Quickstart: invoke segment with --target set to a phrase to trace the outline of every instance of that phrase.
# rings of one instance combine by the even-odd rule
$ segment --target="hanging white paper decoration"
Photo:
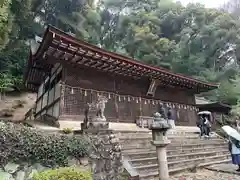
[[[130,102],[130,97],[128,95],[128,102]]]
[[[71,92],[71,94],[74,94],[74,89],[72,87]]]
[[[108,93],[108,99],[111,99],[111,95],[112,94]]]
[[[136,97],[136,103],[138,103],[138,99]]]
[[[153,99],[152,104],[155,105],[155,101]]]
[[[118,97],[119,103],[121,101],[121,97],[119,95]]]
[[[84,95],[87,96],[87,90],[85,90]]]
[[[147,104],[147,101],[145,100],[144,104]]]
[[[126,98],[124,95],[124,100],[125,102]]]

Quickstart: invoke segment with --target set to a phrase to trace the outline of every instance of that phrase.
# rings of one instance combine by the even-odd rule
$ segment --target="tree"
[[[103,30],[100,38],[102,47],[125,54],[129,56],[157,66],[163,66],[175,72],[181,73],[208,81],[222,82],[222,86],[220,86],[219,90],[203,94],[211,99],[220,100],[232,104],[236,104],[238,94],[232,90],[234,85],[227,79],[235,80],[239,69],[239,42],[240,38],[239,33],[240,26],[239,21],[227,13],[213,9],[206,9],[202,4],[190,4],[185,8],[179,3],[175,3],[171,1],[160,1],[155,0],[141,1],[117,1],[109,0],[102,2],[101,6],[103,10],[101,12],[102,21],[101,25]],[[228,88],[231,93],[228,93]]]
[[[5,96],[5,92],[10,89],[13,84],[12,80],[12,76],[10,74],[6,73],[0,73],[0,100],[4,100]]]
[[[231,14],[235,17],[239,19],[240,17],[240,0],[230,0],[228,1],[222,5],[220,9],[227,12]]]
[[[97,43],[98,41],[97,37],[97,33],[93,27],[99,24],[100,19],[96,11],[95,6],[93,0],[64,0],[66,1],[58,0],[34,0],[33,3],[32,10],[37,20],[40,24],[46,25],[50,24],[59,28],[66,32],[76,35],[77,37],[85,39],[93,43]]]
[[[0,6],[0,50],[4,48],[7,43],[8,43],[9,37],[8,37],[11,31],[12,25],[12,16],[10,10],[11,1],[9,0],[2,0]]]
[[[57,0],[17,0],[7,1],[5,0],[0,9],[0,13],[4,14],[3,18],[0,22],[0,37],[6,37],[0,40],[0,72],[12,75],[12,78],[19,77],[23,74],[25,61],[28,55],[28,40],[42,34],[46,25],[51,24],[77,37],[100,46],[111,51],[120,53],[152,65],[165,67],[174,72],[182,73],[203,80],[222,83],[218,90],[202,94],[212,100],[219,100],[234,105],[240,102],[240,96],[236,84],[239,80],[240,40],[240,21],[237,15],[228,10],[228,12],[215,9],[208,9],[200,4],[190,4],[185,7],[180,3],[169,0],[99,0],[96,5],[93,0],[67,0],[63,1]],[[239,0],[229,0],[235,3],[234,8],[237,9]]]
[[[5,1],[0,10],[0,73],[6,75],[10,74],[13,79],[13,83],[19,84],[24,71],[29,51],[29,40],[35,38],[36,35],[42,35],[47,24],[53,25],[65,31],[76,35],[76,36],[97,44],[99,42],[97,33],[95,32],[96,28],[92,28],[92,26],[98,25],[99,18],[94,6],[93,1],[85,0],[68,0],[64,1],[56,0],[12,0],[12,2],[4,0]]]
[[[143,1],[117,1],[109,0],[102,2],[103,10],[101,15],[102,19],[101,25],[103,30],[101,36],[101,45],[106,48],[112,50],[119,52],[134,58],[142,60],[149,64],[158,65],[164,66],[168,68],[171,68],[170,62],[169,62],[175,52],[175,42],[170,40],[164,36],[159,38],[161,33],[159,27],[160,21],[156,15],[156,10],[160,7],[159,1],[155,0]]]

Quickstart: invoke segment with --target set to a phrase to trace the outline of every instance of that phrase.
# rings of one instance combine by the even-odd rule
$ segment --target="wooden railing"
[[[149,116],[139,116],[136,121],[137,126],[144,128],[149,128],[153,121],[153,117]]]
[[[31,120],[29,121],[34,120],[35,108],[30,108],[25,115],[24,121],[25,120],[26,121],[27,120]]]

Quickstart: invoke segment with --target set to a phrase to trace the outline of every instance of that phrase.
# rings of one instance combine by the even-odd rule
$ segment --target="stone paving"
[[[182,173],[171,177],[170,180],[238,180],[240,179],[240,175],[235,174],[225,173],[215,171],[205,170],[200,170],[196,173]]]
[[[218,165],[213,165],[208,167],[205,169],[199,169],[196,173],[184,172],[180,174],[172,176],[170,179],[171,180],[240,180],[240,173],[238,172],[236,172],[237,167],[235,165],[229,164],[216,164]]]
[[[213,165],[206,168],[206,169],[214,171],[223,172],[232,174],[236,174],[240,176],[240,172],[238,172],[236,171],[237,167],[236,165],[230,164],[215,164],[217,165]]]

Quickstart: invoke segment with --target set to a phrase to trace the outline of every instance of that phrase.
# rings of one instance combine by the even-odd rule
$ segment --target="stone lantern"
[[[152,124],[150,127],[150,128],[152,131],[152,143],[155,147],[156,145],[156,149],[158,160],[159,178],[161,180],[168,180],[169,178],[168,166],[167,157],[166,147],[169,143],[170,145],[170,140],[168,140],[167,135],[167,130],[171,128],[170,126],[164,118],[163,119],[159,113],[155,113],[154,115],[154,119]]]

